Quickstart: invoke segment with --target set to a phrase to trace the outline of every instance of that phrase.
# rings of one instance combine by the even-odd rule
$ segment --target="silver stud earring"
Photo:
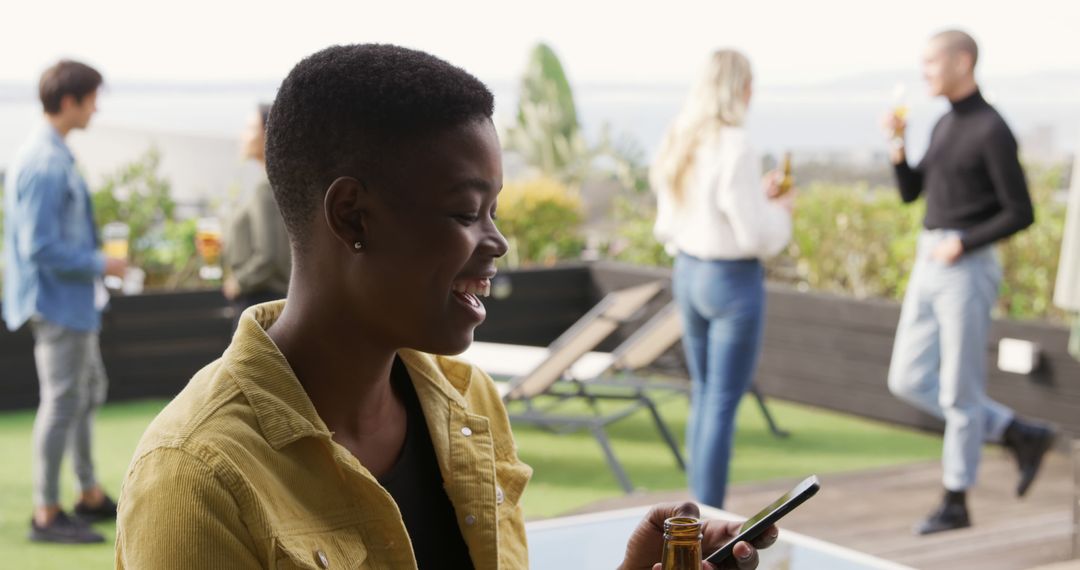
[[[354,249],[359,250],[360,250],[363,248],[363,244],[359,241],[358,241],[354,243]]]

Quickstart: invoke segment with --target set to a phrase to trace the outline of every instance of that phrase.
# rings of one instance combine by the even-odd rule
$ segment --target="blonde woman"
[[[691,410],[687,433],[690,487],[697,500],[716,507],[723,507],[737,406],[752,382],[761,343],[765,300],[762,259],[779,253],[790,239],[793,194],[779,195],[775,174],[762,178],[760,159],[749,146],[743,125],[752,94],[752,74],[749,59],[735,50],[719,50],[712,55],[703,74],[662,143],[650,176],[658,196],[658,217],[654,233],[676,257],[673,289],[684,323],[684,345],[692,381]]]

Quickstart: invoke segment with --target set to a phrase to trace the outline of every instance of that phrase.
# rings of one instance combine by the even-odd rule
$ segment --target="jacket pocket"
[[[497,481],[496,496],[496,501],[500,508],[518,505],[524,490],[532,474],[532,468],[520,461],[515,462],[499,461],[496,465],[496,477]]]
[[[500,461],[496,465],[496,502],[498,517],[500,525],[510,524],[523,521],[520,503],[524,490],[532,474],[532,468],[521,461],[514,462]]]
[[[276,570],[293,570],[297,569],[310,570],[336,570],[345,569],[354,570],[366,568],[367,550],[358,533],[350,528],[330,532],[312,533],[275,537],[274,542],[274,564],[270,567]]]
[[[525,488],[532,474],[532,469],[526,464],[519,461],[499,461],[496,465],[496,496],[498,523],[499,563],[501,568],[528,568],[528,553],[523,514],[520,503]]]

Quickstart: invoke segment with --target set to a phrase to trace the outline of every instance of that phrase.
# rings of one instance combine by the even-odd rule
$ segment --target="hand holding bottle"
[[[898,164],[906,159],[904,150],[907,124],[908,105],[906,99],[906,88],[902,83],[897,85],[894,91],[894,102],[892,110],[882,118],[882,127],[888,137],[891,158],[894,164]]]
[[[785,153],[780,169],[768,173],[763,180],[764,191],[771,202],[786,210],[789,214],[793,213],[796,191],[792,169],[791,153]]]
[[[670,517],[684,517],[699,518],[700,514],[697,504],[688,502],[680,504],[663,504],[654,506],[639,524],[628,541],[624,562],[619,566],[619,570],[659,570],[664,541],[664,522]],[[759,562],[757,550],[767,548],[776,542],[779,531],[774,527],[764,533],[760,539],[753,545],[743,542],[735,546],[734,555],[726,560],[719,566],[703,561],[701,568],[709,570],[752,570],[757,568]],[[702,526],[702,543],[704,551],[710,552],[725,544],[738,533],[742,523],[716,520],[705,520]]]

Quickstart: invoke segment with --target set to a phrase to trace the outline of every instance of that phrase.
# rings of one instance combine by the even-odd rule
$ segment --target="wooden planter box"
[[[756,382],[769,396],[924,429],[940,430],[940,423],[892,397],[886,386],[887,369],[900,306],[896,303],[799,292],[780,286],[769,286],[764,349]],[[110,378],[110,400],[174,396],[197,370],[219,356],[230,339],[231,321],[227,304],[218,291],[158,294],[116,299],[105,321],[101,344]],[[488,300],[488,321],[477,330],[477,340],[544,346],[558,336],[607,292],[656,279],[670,280],[669,271],[602,262],[506,272],[512,291],[506,298]],[[1066,353],[1068,331],[1063,327],[1035,322],[997,321],[986,353],[991,371],[988,387],[990,395],[1025,415],[1054,422],[1072,434],[1080,434],[1080,364]],[[25,330],[15,334],[0,331],[0,410],[36,407],[37,389],[30,334]],[[1031,377],[997,371],[997,341],[1004,336],[1037,342],[1043,350],[1042,365]],[[664,367],[677,372],[683,369],[680,347],[671,350]],[[633,330],[629,324],[600,347],[608,351]],[[665,292],[645,311],[644,318],[671,299]]]
[[[756,380],[765,395],[898,424],[938,431],[942,426],[941,422],[896,399],[887,390],[887,372],[901,306],[895,301],[863,300],[828,294],[799,292],[784,286],[769,284],[763,352]],[[1000,320],[994,323],[987,352],[989,395],[1024,415],[1053,422],[1072,435],[1080,434],[1080,364],[1067,353],[1068,329],[1047,323]],[[476,333],[479,340],[545,345],[573,322],[572,313],[579,315],[608,291],[657,279],[671,279],[667,270],[605,263],[512,273],[513,293],[506,301],[490,303],[489,320]],[[1030,377],[998,371],[997,365],[997,342],[1004,337],[1033,341],[1042,348],[1041,365]],[[606,343],[607,350],[629,331],[622,330]],[[681,359],[681,347],[668,355]],[[671,300],[668,294],[659,301]]]
[[[103,317],[101,348],[110,382],[109,401],[149,398],[170,398],[180,391],[195,372],[222,354],[231,337],[231,312],[227,302],[219,291],[160,293],[114,298],[109,311]],[[28,326],[13,334],[0,326],[0,410],[31,408],[38,406],[38,387],[33,355],[33,340]]]

